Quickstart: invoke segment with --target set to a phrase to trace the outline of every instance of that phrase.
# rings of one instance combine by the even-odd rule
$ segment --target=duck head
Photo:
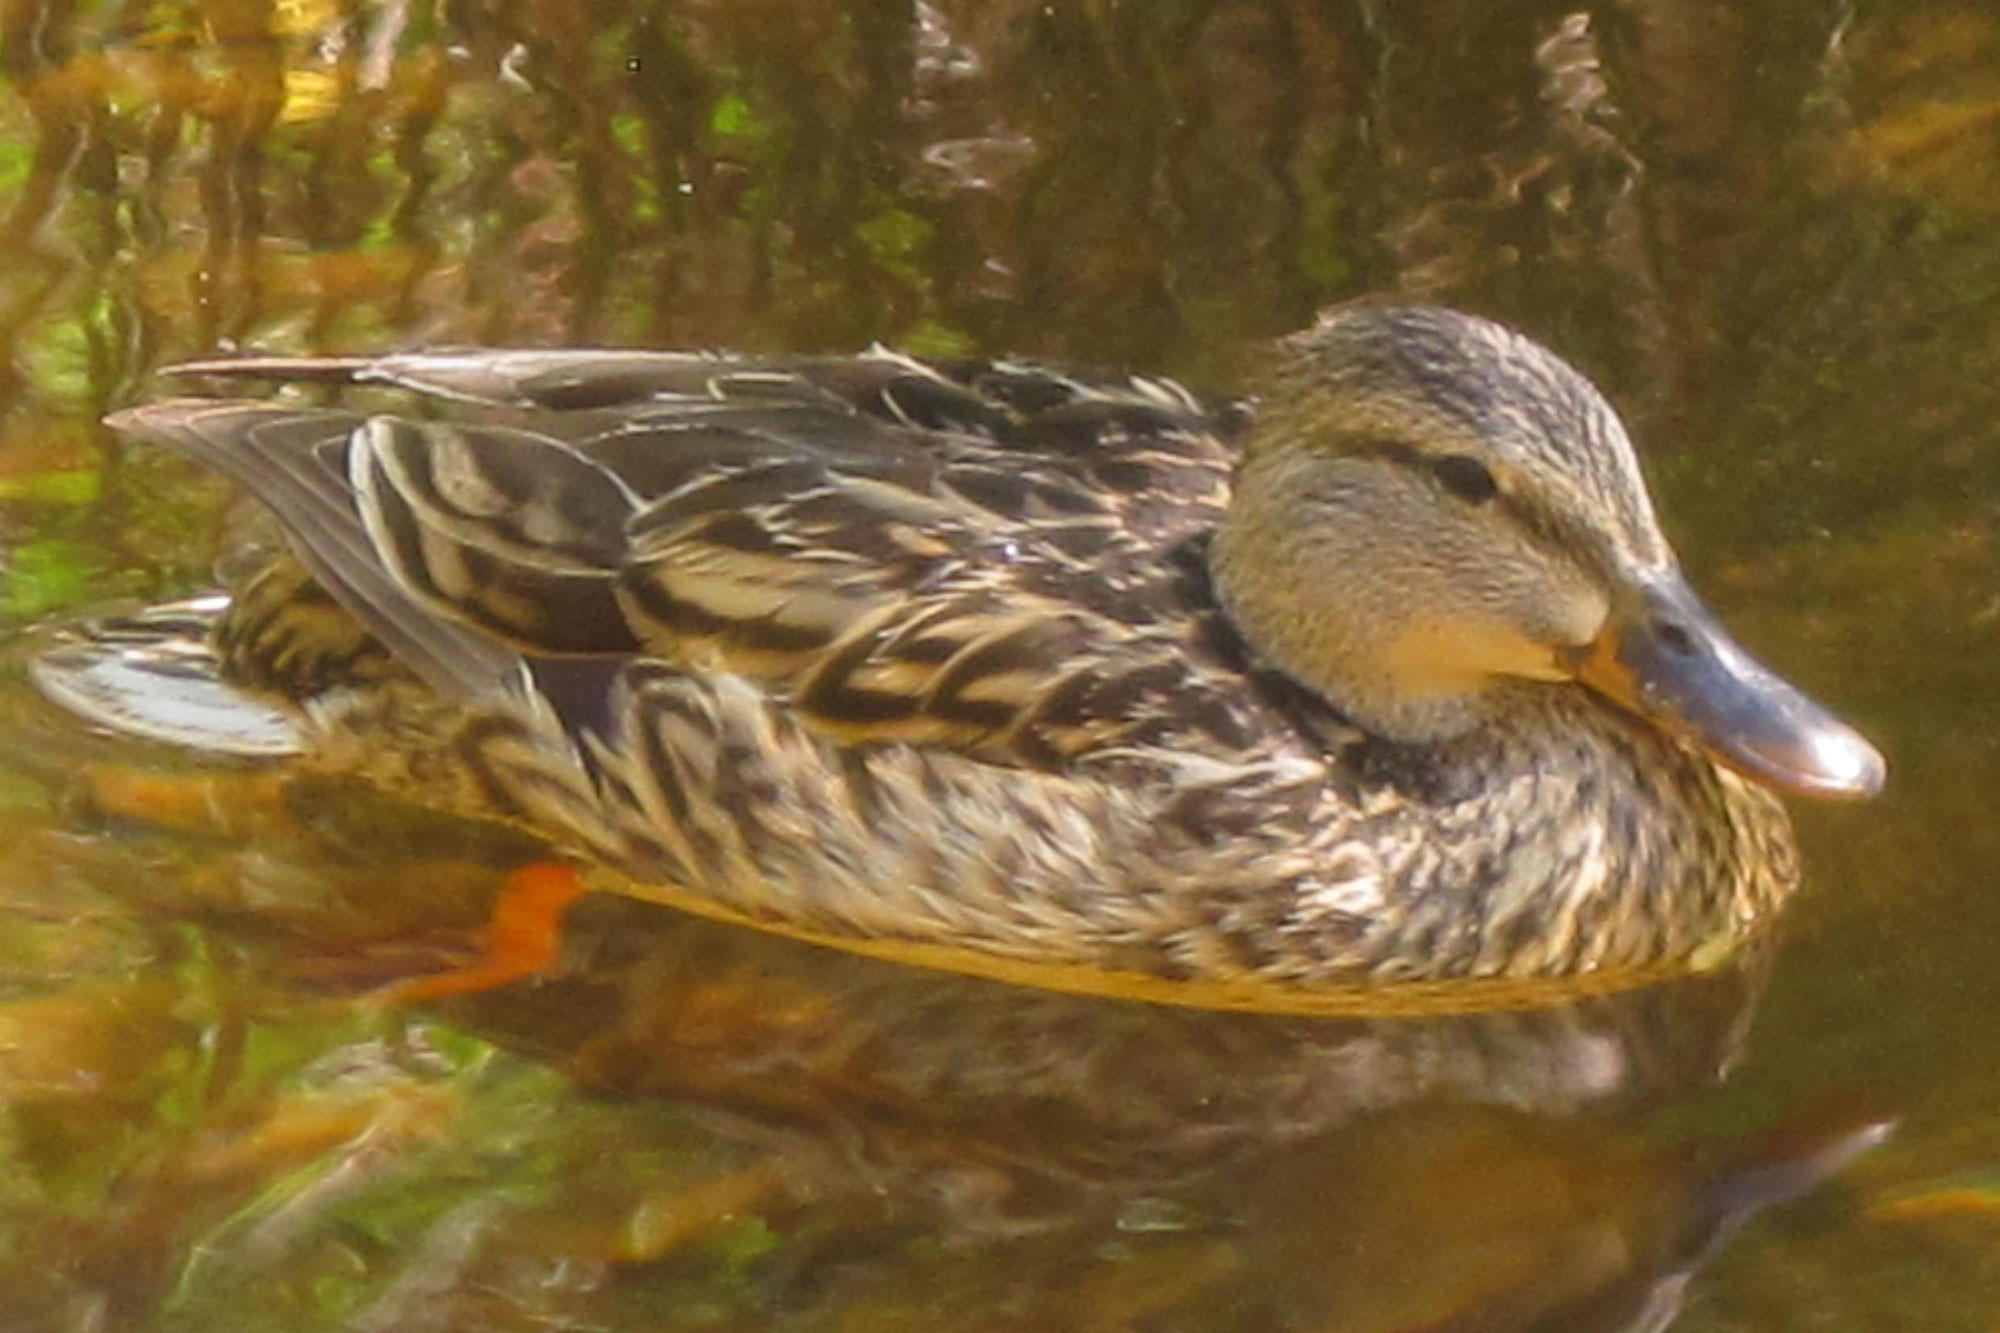
[[[1213,579],[1224,608],[1254,649],[1373,733],[1409,743],[1445,740],[1485,724],[1529,682],[1586,687],[1751,777],[1774,787],[1814,796],[1866,797],[1882,786],[1885,762],[1870,743],[1740,649],[1686,583],[1654,513],[1630,441],[1615,412],[1590,382],[1547,349],[1497,324],[1439,308],[1356,305],[1331,310],[1314,328],[1284,341],[1236,480],[1236,494],[1210,548]]]

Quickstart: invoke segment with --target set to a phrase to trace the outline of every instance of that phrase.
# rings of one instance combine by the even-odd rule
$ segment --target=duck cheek
[[[1413,699],[1476,694],[1498,675],[1553,682],[1570,678],[1554,650],[1502,622],[1487,620],[1419,619],[1406,626],[1389,647],[1388,666],[1400,694]]]

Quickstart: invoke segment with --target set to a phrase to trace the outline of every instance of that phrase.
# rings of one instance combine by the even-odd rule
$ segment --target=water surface
[[[516,846],[327,791],[88,734],[5,682],[0,732],[0,1328],[1615,1329],[1762,1330],[1992,1330],[2000,1296],[2000,1049],[1993,962],[2000,725],[2000,20],[1985,3],[1630,0],[1620,4],[779,0],[18,3],[0,12],[0,610],[21,633],[94,606],[198,589],[244,525],[221,486],[99,429],[166,361],[238,347],[291,352],[499,342],[1024,352],[1168,372],[1224,390],[1256,345],[1346,295],[1393,290],[1505,317],[1558,347],[1606,385],[1639,436],[1668,526],[1696,582],[1758,652],[1869,731],[1892,757],[1891,792],[1867,807],[1800,810],[1809,881],[1768,955],[1739,974],[1549,1014],[1317,1025],[1064,999],[863,963],[612,903],[588,903],[549,982],[428,1010],[366,1004],[369,985],[458,954]]]

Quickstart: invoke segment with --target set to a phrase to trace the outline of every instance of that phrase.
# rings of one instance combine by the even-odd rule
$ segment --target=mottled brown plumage
[[[204,363],[185,373],[367,383],[431,401],[424,416],[213,399],[167,401],[119,414],[116,427],[201,458],[244,484],[275,513],[295,550],[240,589],[214,638],[225,677],[296,715],[313,756],[444,806],[523,823],[613,873],[621,890],[789,933],[974,971],[1222,1004],[1374,1005],[1422,986],[1470,1004],[1582,979],[1616,985],[1722,957],[1769,915],[1797,878],[1788,826],[1775,800],[1713,755],[1774,782],[1836,794],[1871,789],[1881,775],[1872,751],[1721,639],[1680,584],[1616,417],[1581,376],[1517,334],[1447,311],[1357,306],[1280,345],[1257,417],[1162,382],[1009,362],[925,363],[880,350],[850,359],[771,361],[688,354],[536,351]]]

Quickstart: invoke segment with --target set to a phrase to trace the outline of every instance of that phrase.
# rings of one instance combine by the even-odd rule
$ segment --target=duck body
[[[1568,429],[1566,394],[1602,401],[1555,357],[1494,325],[1441,311],[1361,307],[1299,336],[1255,424],[1244,403],[1202,401],[1169,382],[1006,362],[927,363],[882,350],[846,359],[762,360],[695,354],[548,350],[200,364],[195,373],[368,384],[399,396],[395,412],[225,399],[172,399],[113,421],[234,476],[274,511],[292,547],[236,589],[212,639],[222,676],[296,718],[310,759],[456,811],[521,824],[608,873],[619,890],[841,947],[1027,980],[1233,1004],[1409,987],[1632,982],[1721,959],[1768,918],[1798,880],[1785,811],[1648,682],[1619,702],[1564,675],[1618,615],[1617,561],[1672,572],[1629,458],[1540,461],[1532,441]],[[1397,520],[1356,548],[1266,551],[1295,500],[1394,512],[1405,491],[1447,515],[1437,537]],[[1483,588],[1472,610],[1415,616],[1384,651],[1348,643],[1397,615],[1397,587],[1447,579]],[[1870,787],[1865,756],[1785,694],[1823,779]],[[1284,599],[1347,600],[1350,563],[1357,597],[1389,599],[1347,638]],[[1515,431],[1532,445],[1472,456],[1442,435]],[[1594,486],[1630,513],[1548,520],[1547,495],[1588,510]],[[1406,539],[1415,563],[1406,582],[1366,563]],[[1360,662],[1319,681],[1305,652]],[[1481,524],[1505,524],[1490,577]],[[1297,485],[1290,433],[1314,435]],[[1503,666],[1444,672],[1476,649]]]

